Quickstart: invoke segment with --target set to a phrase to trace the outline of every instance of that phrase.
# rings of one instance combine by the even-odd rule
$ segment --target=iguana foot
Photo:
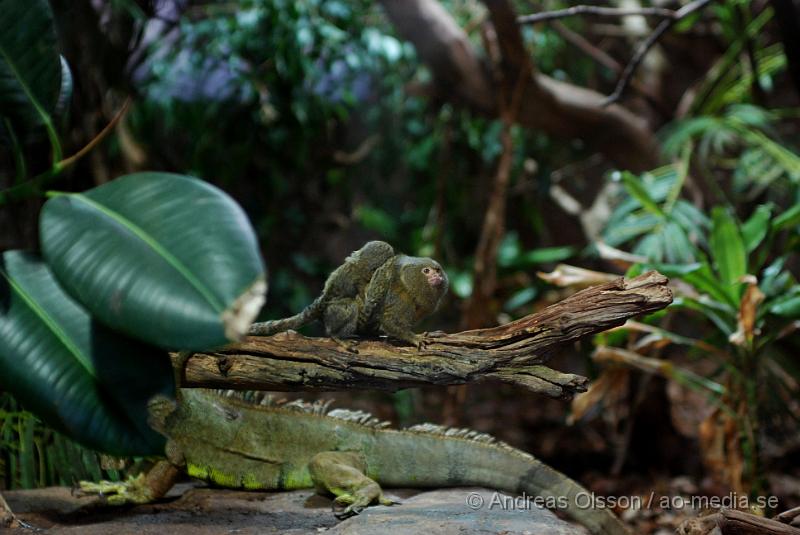
[[[369,496],[361,495],[341,494],[334,499],[332,506],[332,510],[337,519],[342,520],[359,514],[376,499]],[[377,499],[380,505],[390,506],[399,503],[387,498],[381,493]]]
[[[327,491],[335,496],[332,509],[337,518],[342,519],[358,514],[371,503],[377,502],[383,505],[391,505],[396,503],[385,497],[379,484],[365,475],[366,465],[363,454],[356,452],[321,452],[314,456],[309,464],[309,469],[316,488],[321,491]]]
[[[355,503],[357,498],[348,494],[344,494],[336,497],[333,501],[331,509],[337,519],[342,520],[359,514],[369,503],[364,504],[362,499],[361,503]]]
[[[146,474],[142,473],[135,477],[131,475],[126,481],[120,482],[103,481],[97,482],[80,481],[80,492],[87,494],[96,494],[105,497],[108,503],[112,505],[137,504],[142,504],[151,502],[154,498],[152,490],[147,483]]]

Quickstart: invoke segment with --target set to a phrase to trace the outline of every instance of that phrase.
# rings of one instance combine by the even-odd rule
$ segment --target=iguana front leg
[[[396,503],[385,497],[379,484],[365,475],[366,463],[362,454],[353,452],[323,452],[314,456],[309,464],[309,470],[313,481],[318,492],[328,492],[336,496],[333,506],[346,506],[343,510],[334,512],[338,518],[345,518],[359,513],[366,507],[376,501],[382,505],[391,505]]]
[[[108,503],[114,505],[150,503],[164,496],[176,483],[181,472],[172,462],[165,460],[160,460],[146,473],[142,473],[137,476],[131,476],[124,482],[101,481],[96,483],[84,481],[79,482],[81,492],[88,494],[97,494],[106,496]]]

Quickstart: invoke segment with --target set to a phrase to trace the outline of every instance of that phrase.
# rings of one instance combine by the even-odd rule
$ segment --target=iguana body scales
[[[258,399],[247,400],[238,396],[186,389],[178,406],[165,400],[151,403],[152,425],[168,437],[167,456],[172,467],[182,467],[189,475],[229,488],[280,490],[313,488],[336,495],[336,501],[348,513],[357,512],[373,502],[391,504],[383,495],[380,486],[427,488],[479,486],[515,493],[564,500],[567,515],[585,526],[595,535],[624,535],[629,532],[609,510],[581,508],[576,502],[576,496],[587,491],[576,482],[525,453],[478,432],[425,424],[402,430],[388,429],[387,424],[361,412],[327,409],[327,405],[296,402],[281,405]],[[150,492],[149,488],[166,485],[150,476],[137,481],[147,486],[137,501],[147,501],[166,491]],[[83,487],[91,491],[121,490],[89,485]],[[165,470],[162,466],[161,471],[177,477],[178,470]],[[131,502],[131,489],[125,488],[128,498]]]

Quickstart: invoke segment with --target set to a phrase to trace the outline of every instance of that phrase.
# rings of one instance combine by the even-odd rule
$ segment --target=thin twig
[[[77,152],[71,156],[60,161],[56,165],[61,170],[72,165],[87,154],[110,134],[119,122],[126,114],[131,104],[131,98],[127,97],[122,106],[117,113],[112,119],[90,142]]]
[[[347,165],[354,165],[359,163],[365,159],[379,143],[381,139],[381,135],[375,134],[369,136],[361,142],[357,148],[353,152],[349,152],[338,150],[333,153],[333,161],[338,164]]]
[[[593,44],[587,39],[558,21],[555,21],[549,26],[569,43],[573,45],[600,65],[612,71],[618,75],[622,73],[623,67],[618,62],[607,53]]]
[[[677,11],[655,7],[629,8],[616,8],[587,5],[579,5],[564,9],[519,16],[516,21],[520,24],[533,24],[546,21],[580,15],[590,15],[604,17],[639,16],[653,16],[665,18],[675,18],[677,15]]]
[[[661,37],[665,33],[677,22],[704,7],[712,1],[710,0],[695,0],[676,11],[674,16],[668,19],[662,20],[651,34],[640,44],[631,60],[626,66],[620,79],[617,84],[613,93],[604,101],[603,105],[607,106],[618,101],[631,80],[637,68],[649,51]]]
[[[600,65],[612,71],[617,75],[621,74],[623,70],[623,66],[603,50],[593,44],[586,38],[570,29],[558,20],[552,20],[549,26],[569,43],[573,45]],[[653,107],[657,111],[667,118],[670,114],[657,94],[644,85],[633,80],[631,84],[633,88],[641,94]],[[539,7],[536,3],[534,7]]]
[[[124,116],[128,110],[131,103],[130,97],[128,97],[112,120],[91,140],[87,144],[74,154],[53,164],[51,168],[44,172],[24,182],[19,183],[12,187],[0,191],[0,205],[10,200],[17,200],[37,191],[42,186],[71,166],[87,154],[109,135]]]

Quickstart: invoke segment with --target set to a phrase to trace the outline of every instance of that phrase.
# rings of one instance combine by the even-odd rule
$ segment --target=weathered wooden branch
[[[717,513],[700,518],[687,520],[676,531],[681,535],[713,535],[717,533],[724,535],[800,535],[800,529],[788,525],[777,521],[736,510],[724,509]]]
[[[552,397],[566,399],[586,389],[587,379],[578,375],[562,373],[543,365],[555,351],[576,340],[624,323],[628,318],[664,308],[673,300],[665,277],[657,272],[650,272],[633,279],[620,279],[581,291],[543,310],[502,326],[450,334],[429,335],[427,347],[420,349],[405,345],[396,345],[385,339],[360,340],[355,354],[329,338],[310,338],[291,332],[265,337],[251,337],[241,343],[206,353],[196,353],[188,359],[181,381],[183,387],[206,387],[245,390],[251,389],[276,391],[373,389],[394,391],[403,388],[432,385],[451,385],[488,380],[496,380],[524,387],[532,391]],[[172,362],[179,361],[176,353]]]

